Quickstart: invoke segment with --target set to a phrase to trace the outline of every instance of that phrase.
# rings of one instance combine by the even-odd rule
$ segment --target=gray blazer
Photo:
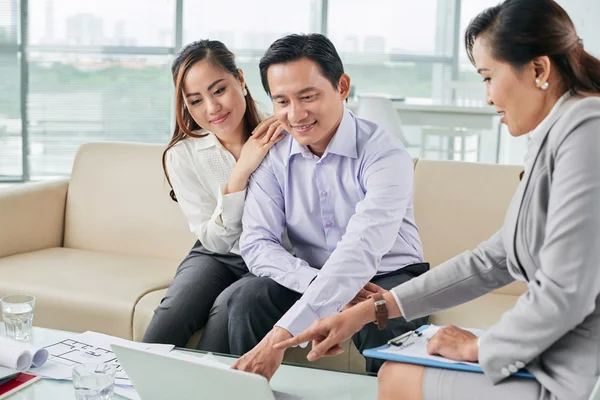
[[[514,308],[503,315],[500,321],[486,331],[480,340],[479,362],[488,378],[496,385],[524,365],[555,398],[568,400],[587,399],[600,372],[600,98],[573,98],[560,106],[549,118],[549,126],[530,170],[526,172],[508,209],[504,224],[499,232],[474,250],[460,254],[423,275],[393,289],[398,298],[403,315],[410,320],[462,304],[516,280],[527,282],[528,290],[518,300]]]

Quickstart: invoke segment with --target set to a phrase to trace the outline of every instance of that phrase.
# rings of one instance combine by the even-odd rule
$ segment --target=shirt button
[[[503,376],[508,377],[511,375],[510,371],[506,368],[502,368],[501,371],[500,371]]]
[[[331,221],[327,221],[325,225],[327,226],[325,227],[331,227],[332,226],[332,222]]]
[[[322,191],[321,194],[323,197],[327,196],[328,193],[326,191]]]
[[[518,369],[515,365],[511,364],[508,366],[508,370],[512,373],[516,373],[518,370]]]
[[[521,369],[525,367],[525,364],[521,361],[517,361],[516,360],[515,365],[518,369]]]

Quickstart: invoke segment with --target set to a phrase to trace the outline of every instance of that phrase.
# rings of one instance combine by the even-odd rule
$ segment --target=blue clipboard
[[[478,366],[449,362],[445,362],[416,357],[405,356],[398,354],[383,352],[381,350],[389,349],[390,345],[385,345],[371,349],[367,349],[362,352],[363,356],[367,357],[399,362],[404,363],[420,365],[437,368],[470,372],[479,373],[483,373],[482,367]],[[535,379],[532,374],[525,370],[521,370],[511,375],[511,376],[531,379]],[[422,332],[430,326],[428,325],[424,325],[417,329],[418,332]]]

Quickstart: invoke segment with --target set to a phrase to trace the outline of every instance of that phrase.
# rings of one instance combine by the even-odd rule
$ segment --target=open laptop
[[[112,349],[117,356],[121,365],[129,377],[142,400],[163,400],[167,399],[190,400],[196,400],[202,398],[228,400],[276,400],[266,378],[262,376],[241,371],[200,364],[176,358],[162,354],[156,354],[146,351],[112,344]]]

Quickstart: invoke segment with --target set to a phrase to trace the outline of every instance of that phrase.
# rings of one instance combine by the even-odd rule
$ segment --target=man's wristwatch
[[[382,330],[386,328],[388,319],[388,315],[387,302],[383,297],[381,293],[376,293],[369,296],[374,299],[375,315],[376,318],[374,322],[378,327],[379,330]]]

